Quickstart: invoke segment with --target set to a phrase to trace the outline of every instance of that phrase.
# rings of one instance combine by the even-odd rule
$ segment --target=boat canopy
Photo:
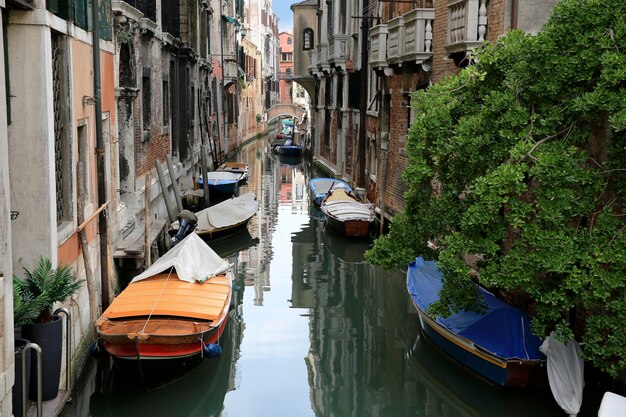
[[[484,301],[486,309],[482,314],[463,310],[446,318],[436,316],[436,321],[452,333],[471,341],[475,345],[503,359],[517,359],[530,360],[545,359],[539,348],[542,342],[530,332],[530,317],[524,312],[498,299],[493,294],[478,286],[480,295]],[[443,285],[443,273],[438,270],[434,261],[426,261],[419,256],[415,262],[410,263],[407,275],[407,288],[416,305],[425,313],[429,306],[438,300],[438,295]]]
[[[203,282],[212,277],[222,274],[231,268],[231,264],[217,255],[195,232],[190,234],[179,243],[167,252],[146,270],[142,273],[133,278],[131,282],[135,282],[151,277],[168,270],[172,267],[176,269],[176,274],[180,280],[191,282]]]

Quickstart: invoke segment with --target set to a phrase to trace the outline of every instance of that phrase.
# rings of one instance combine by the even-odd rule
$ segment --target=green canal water
[[[260,203],[259,214],[249,223],[248,231],[210,245],[217,253],[233,262],[235,275],[233,305],[228,326],[220,342],[224,351],[221,357],[206,360],[179,381],[147,391],[138,380],[90,363],[62,416],[129,416],[172,417],[211,416],[247,417],[304,416],[467,417],[471,416],[516,417],[566,416],[552,399],[549,389],[510,391],[491,386],[455,365],[420,335],[417,315],[406,293],[404,271],[384,271],[365,262],[363,254],[371,242],[347,240],[325,229],[322,214],[311,203],[307,194],[308,179],[317,175],[306,161],[280,160],[266,149],[267,139],[248,144],[237,158],[250,164],[250,180],[241,191],[255,192]],[[581,416],[596,416],[597,401],[590,400]]]

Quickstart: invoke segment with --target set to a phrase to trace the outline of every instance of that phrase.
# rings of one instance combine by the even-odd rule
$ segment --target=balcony
[[[370,28],[370,51],[369,60],[370,66],[374,69],[384,69],[388,67],[387,62],[387,44],[388,28],[386,24],[381,24]]]
[[[398,64],[401,66],[404,57],[405,41],[404,39],[405,35],[405,29],[403,16],[399,16],[388,21],[387,24],[388,28],[387,51],[387,60],[390,65]]]
[[[330,73],[330,64],[328,60],[328,45],[321,43],[317,45],[317,66],[318,70],[322,71],[327,74]]]
[[[224,62],[223,74],[224,82],[228,84],[235,81],[239,78],[239,66],[236,61],[231,59]]]
[[[348,36],[344,34],[334,34],[329,37],[328,56],[328,61],[332,66],[339,67],[345,70],[345,66],[347,57],[347,40]]]
[[[317,68],[318,58],[318,54],[316,50],[310,50],[309,52],[308,50],[309,60],[309,65],[308,69],[309,73],[313,74],[314,73],[318,70]]]
[[[432,57],[432,40],[433,38],[432,27],[435,16],[435,9],[414,9],[404,15],[404,53],[403,57],[404,61],[413,61],[418,64],[421,64]]]
[[[487,29],[487,13],[486,0],[448,0],[448,29],[446,49],[449,53],[465,52],[466,53],[479,46],[483,43],[485,34]]]
[[[292,80],[293,78],[293,72],[289,71],[284,71],[286,72],[279,72],[278,75],[279,80]]]

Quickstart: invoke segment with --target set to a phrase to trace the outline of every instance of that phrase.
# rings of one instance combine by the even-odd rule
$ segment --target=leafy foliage
[[[42,308],[42,300],[33,296],[23,281],[14,276],[13,279],[13,306],[14,328],[18,329],[27,324],[33,323],[38,317]]]
[[[29,293],[39,303],[40,307],[37,317],[37,322],[48,322],[52,320],[52,307],[55,302],[63,302],[68,298],[76,294],[83,284],[84,281],[80,280],[73,274],[70,265],[60,266],[56,269],[52,268],[52,263],[49,258],[40,257],[37,268],[32,271],[25,269],[26,278],[23,284],[25,292]]]
[[[472,66],[414,95],[412,104],[419,113],[410,130],[407,145],[409,164],[403,176],[408,185],[405,211],[395,218],[389,234],[377,240],[367,256],[370,261],[387,266],[404,266],[418,254],[436,260],[446,276],[439,302],[433,306],[432,313],[445,315],[463,308],[478,308],[473,283],[500,290],[533,314],[533,331],[540,337],[555,329],[563,339],[577,337],[588,360],[615,377],[626,369],[626,332],[623,325],[626,315],[626,214],[624,204],[626,181],[626,3],[622,0],[564,0],[556,7],[548,24],[536,37],[515,30],[478,53]],[[472,265],[465,259],[474,254],[479,260]],[[428,240],[438,243],[436,251],[427,247]]]

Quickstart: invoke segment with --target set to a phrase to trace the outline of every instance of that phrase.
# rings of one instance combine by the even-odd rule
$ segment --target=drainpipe
[[[361,46],[361,76],[360,83],[361,90],[359,131],[358,144],[358,157],[359,165],[357,185],[360,187],[365,187],[365,155],[366,133],[366,122],[368,75],[368,50],[367,46],[368,42],[369,22],[368,16],[369,0],[363,0],[363,16],[361,26],[362,33]]]
[[[512,30],[517,29],[518,21],[518,16],[519,0],[512,0],[511,3],[511,14],[510,29]]]
[[[93,70],[94,74],[93,85],[95,105],[96,156],[97,160],[98,184],[98,206],[103,207],[106,203],[105,168],[106,170],[105,151],[102,129],[102,109],[101,86],[99,34],[99,2],[91,1],[92,29]],[[107,220],[104,209],[99,215],[100,255],[101,286],[102,296],[102,309],[107,308],[109,303],[109,284],[108,261],[108,241]]]
[[[223,99],[225,95],[224,84],[225,71],[224,54],[224,35],[226,27],[224,23],[223,4],[223,0],[219,0],[220,2],[220,33],[221,55],[221,65],[222,69],[221,84],[222,95],[221,96],[222,104],[222,108],[224,111],[224,104]],[[227,125],[225,118],[223,125],[224,129],[223,136],[225,141],[224,146],[224,151],[227,156],[228,152]],[[220,113],[218,111],[217,119],[219,120]],[[219,160],[217,164],[221,164],[222,160]],[[226,113],[222,110],[221,115]],[[219,122],[218,120],[218,131],[219,129]]]

